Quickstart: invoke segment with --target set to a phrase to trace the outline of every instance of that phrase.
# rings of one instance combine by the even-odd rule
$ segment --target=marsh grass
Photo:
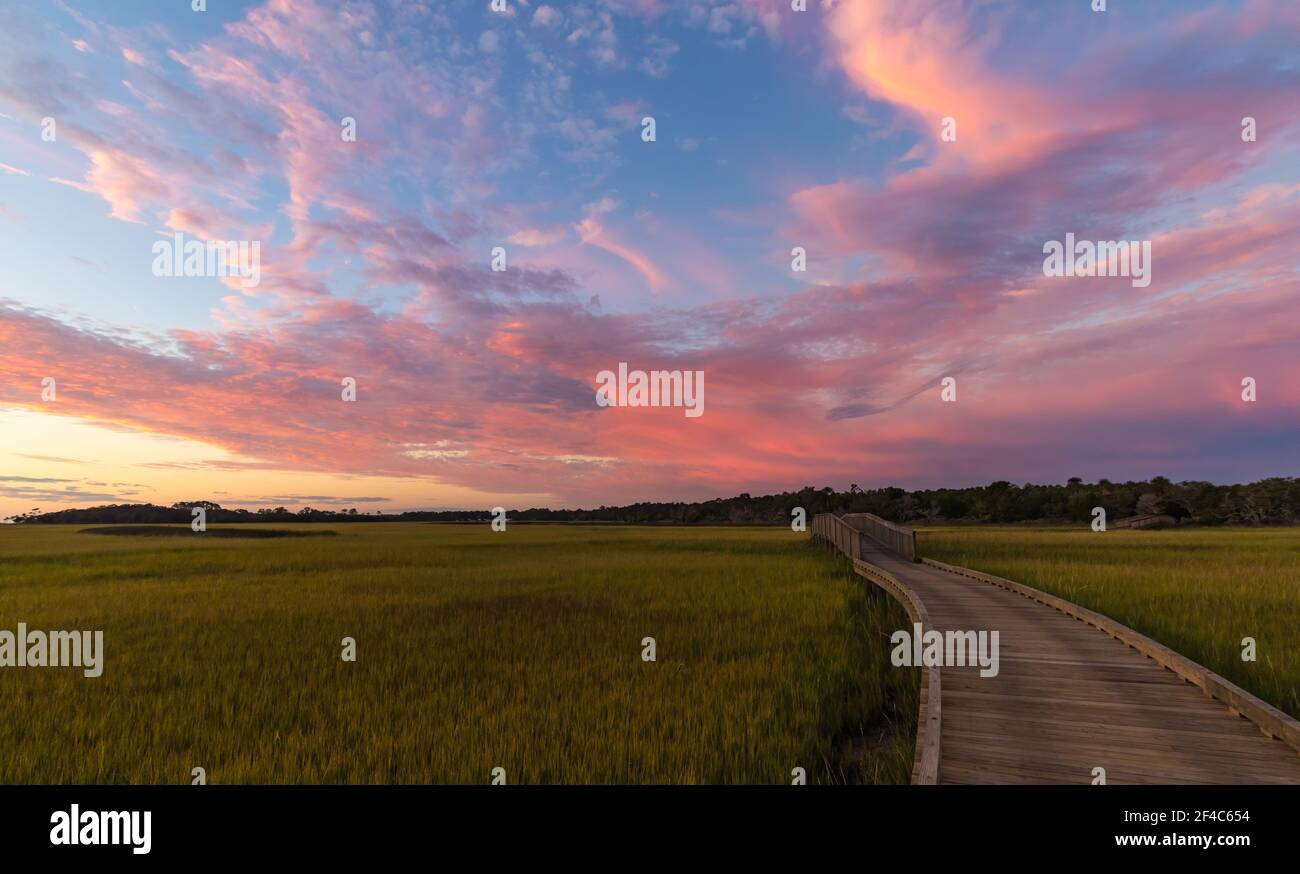
[[[1004,526],[921,528],[917,547],[924,556],[1009,578],[1063,597],[1114,618],[1202,664],[1293,716],[1300,717],[1300,528],[1214,528],[1150,531],[1114,530],[1096,534],[1089,529]],[[1242,661],[1242,639],[1253,636],[1258,645],[1257,662]]]
[[[912,759],[917,673],[888,666],[888,634],[907,620],[891,599],[871,595],[844,565],[786,529],[512,526],[504,535],[480,526],[370,523],[335,527],[336,537],[258,540],[102,537],[61,526],[0,527],[0,628],[103,629],[105,674],[90,680],[73,668],[0,668],[0,783],[187,783],[196,765],[215,783],[486,783],[494,766],[505,767],[510,783],[788,783],[794,766],[806,767],[810,781],[906,782]],[[641,661],[641,639],[656,637],[658,662]],[[341,661],[341,639],[357,640],[357,662]]]

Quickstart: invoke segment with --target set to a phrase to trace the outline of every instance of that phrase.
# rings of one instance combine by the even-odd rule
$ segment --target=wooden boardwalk
[[[906,559],[865,534],[845,552],[856,552],[858,572],[890,589],[902,587],[902,596],[920,605],[928,619],[927,630],[998,631],[1000,669],[996,677],[981,677],[979,666],[936,668],[939,694],[930,699],[939,716],[928,712],[923,694],[914,782],[1090,784],[1096,768],[1104,768],[1106,784],[1173,784],[1300,783],[1300,756],[1293,744],[1300,725],[1204,669],[1111,622],[1112,634],[1018,591],[982,579]],[[1113,636],[1115,630],[1201,681],[1202,673],[1223,684],[1212,689],[1252,716],[1253,722],[1133,646]],[[1269,726],[1281,739],[1266,735],[1258,722]],[[926,745],[935,761],[923,764]]]

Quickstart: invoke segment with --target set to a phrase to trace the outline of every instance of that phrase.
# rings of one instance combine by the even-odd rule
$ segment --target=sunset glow
[[[13,9],[0,41],[0,514],[125,502],[390,509],[580,506],[772,492],[809,486],[921,486],[1162,476],[1233,483],[1295,474],[1300,432],[1300,68],[1300,6],[1290,0],[1119,3],[1096,15],[1084,3],[812,2],[799,14],[785,0],[516,3],[503,16],[483,2],[271,0],[190,5],[68,2]],[[178,233],[201,240],[260,241],[260,282],[154,275],[151,246]],[[626,364],[647,371],[701,371],[708,396],[703,411],[597,404],[597,374]],[[1150,241],[1150,285],[1115,276],[1044,276],[1043,245],[1066,239]],[[956,379],[957,402],[940,399],[943,378]],[[356,379],[356,402],[340,399],[343,379]],[[794,247],[806,250],[807,271],[791,270]],[[1257,403],[1240,397],[1247,376],[1258,384]]]

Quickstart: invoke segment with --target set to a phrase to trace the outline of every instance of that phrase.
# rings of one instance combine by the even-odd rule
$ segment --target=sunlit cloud
[[[1288,2],[1180,3],[1110,15],[1035,5],[1014,19],[1003,5],[936,0],[828,4],[796,17],[775,2],[537,4],[508,20],[453,16],[434,3],[255,2],[224,27],[194,34],[160,11],[136,10],[111,28],[58,6],[13,24],[14,61],[0,65],[0,213],[24,216],[0,310],[0,512],[116,499],[168,502],[223,492],[242,504],[392,507],[593,504],[858,483],[914,485],[1152,475],[1239,480],[1287,472],[1300,423],[1296,252],[1300,247],[1295,51],[1300,17]],[[708,412],[696,421],[663,409],[600,409],[594,375],[619,364],[705,372]],[[1072,233],[1091,240],[1146,239],[1155,255],[1151,285],[1043,275],[1043,244]],[[154,277],[149,247],[177,231],[202,240],[259,240],[262,282]],[[1267,403],[1241,404],[1241,377],[1257,378]],[[797,80],[784,90],[757,84],[772,69]],[[807,248],[810,270],[791,270],[791,247]],[[958,403],[939,399],[943,378],[957,379]],[[58,139],[40,140],[41,120],[56,115]],[[656,118],[659,141],[641,139],[642,117]],[[1259,139],[1242,139],[1242,117],[1258,120]],[[41,399],[43,379],[57,379],[57,401]],[[734,64],[736,76],[708,78],[716,63]],[[342,379],[355,379],[356,402],[341,398]]]

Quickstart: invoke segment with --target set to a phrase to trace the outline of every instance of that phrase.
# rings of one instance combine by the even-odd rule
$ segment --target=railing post
[[[848,527],[861,536],[866,536],[887,549],[912,561],[917,561],[916,536],[915,530],[904,526],[895,524],[869,513],[855,514],[835,518],[839,523]]]

